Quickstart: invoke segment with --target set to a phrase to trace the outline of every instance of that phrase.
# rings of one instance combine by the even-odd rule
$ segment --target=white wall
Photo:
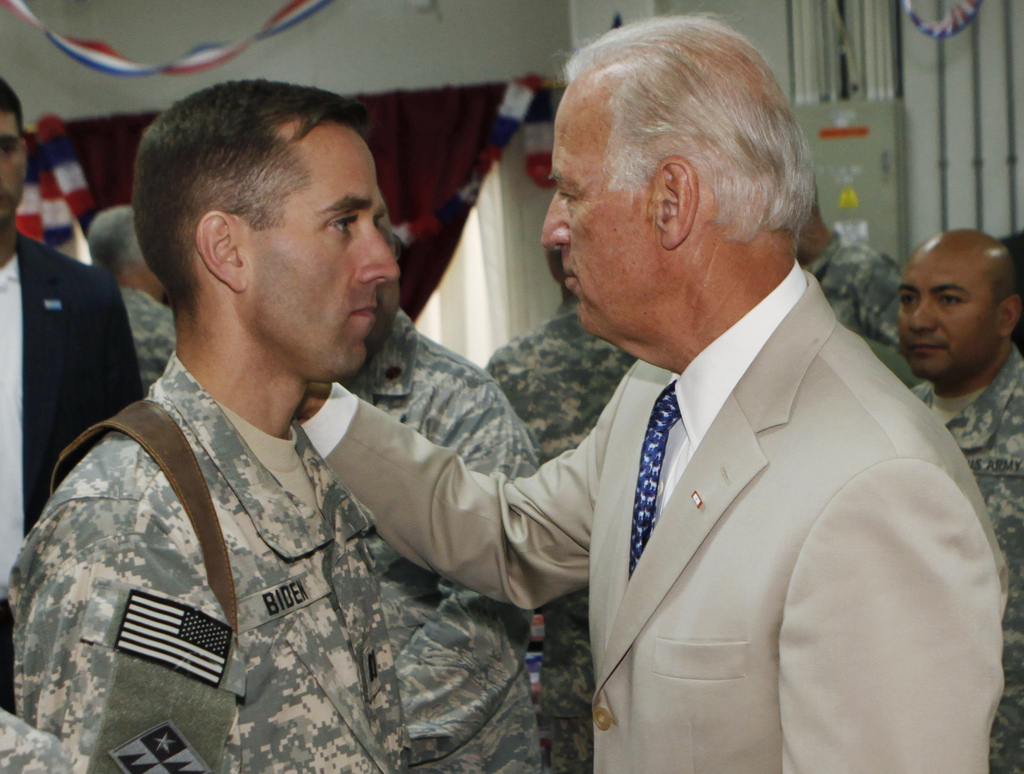
[[[946,80],[949,205],[948,228],[980,228],[998,237],[1010,232],[1007,106],[1003,13],[1005,3],[1010,5],[1015,39],[1024,34],[1024,4],[1018,0],[990,0],[982,5],[977,21],[981,56],[983,223],[977,224],[975,213],[974,118],[970,28],[946,42]],[[918,31],[904,18],[903,32],[905,97],[908,133],[910,242],[913,246],[942,229],[941,216],[938,92],[938,44]],[[1018,155],[1024,150],[1024,53],[1018,45],[1013,65]],[[1024,163],[1018,163],[1016,172],[1017,200],[1016,227],[1024,230]]]
[[[556,74],[559,55],[570,47],[567,0],[437,0],[434,13],[413,11],[409,0],[337,0],[294,28],[252,46],[232,62],[206,73],[186,76],[115,77],[96,72],[67,57],[38,31],[0,9],[0,73],[20,93],[29,121],[46,111],[67,118],[160,110],[182,96],[217,81],[262,76],[324,87],[343,93],[368,93],[509,80],[529,72]],[[238,41],[253,33],[284,4],[284,0],[177,0],[158,2],[139,0],[34,0],[31,8],[55,31],[81,38],[103,40],[128,57],[145,62],[164,62],[177,58],[199,43]]]
[[[571,33],[574,45],[578,45],[611,29],[616,14],[621,14],[624,24],[641,19],[648,18],[658,12],[655,0],[571,0],[570,7]]]

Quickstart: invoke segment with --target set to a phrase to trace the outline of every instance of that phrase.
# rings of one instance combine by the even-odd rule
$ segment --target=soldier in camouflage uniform
[[[636,359],[585,331],[579,321],[574,303],[566,298],[554,319],[515,339],[495,352],[487,367],[539,444],[541,463],[577,446],[594,426],[622,377]],[[589,639],[589,591],[582,590],[552,601],[543,607],[545,627],[541,677],[541,708],[552,724],[552,774],[589,774],[593,769],[593,727],[591,704],[595,686]],[[557,278],[559,266],[551,267]]]
[[[337,378],[363,356],[377,287],[398,274],[385,233],[386,213],[365,141],[366,111],[360,104],[317,89],[252,80],[213,86],[174,105],[149,129],[139,149],[135,188],[136,225],[146,259],[167,288],[175,311],[179,352],[151,393],[184,432],[206,481],[224,537],[239,609],[235,634],[210,587],[196,536],[166,477],[138,444],[115,432],[95,446],[55,492],[42,519],[27,540],[12,576],[18,689],[25,719],[60,738],[81,772],[128,772],[163,763],[163,770],[234,772],[406,772],[407,742],[395,668],[366,536],[371,518],[328,469],[292,418],[310,381]]]
[[[797,255],[801,266],[816,277],[839,322],[863,337],[894,348],[899,342],[896,326],[898,288],[901,269],[894,259],[863,244],[844,245],[835,233],[824,223],[816,204],[811,217],[801,231]]]
[[[915,374],[928,380],[914,390],[943,420],[967,458],[986,503],[1009,569],[1009,595],[1004,620],[1004,694],[993,725],[991,763],[992,774],[1024,774],[1024,463],[1024,360],[1010,338],[1022,310],[1020,297],[1016,295],[1012,260],[1001,243],[978,231],[951,231],[927,241],[915,251],[904,273],[900,293],[899,328],[902,348]]]
[[[127,312],[139,363],[141,382],[146,393],[164,371],[175,348],[175,335],[173,315],[169,307],[153,299],[148,293],[132,288],[122,287],[121,292]]]
[[[0,709],[0,771],[21,774],[70,774],[71,766],[58,740],[51,735],[37,730],[5,711]]]
[[[100,212],[92,222],[88,235],[90,254],[94,263],[112,274],[118,282],[127,312],[139,366],[143,389],[146,393],[163,372],[175,347],[175,333],[173,315],[169,307],[163,304],[164,287],[145,263],[135,234],[132,209],[127,206],[118,206]]]
[[[540,752],[525,656],[529,635],[529,614],[512,605],[499,603],[447,581],[405,559],[374,533],[370,539],[392,642],[411,741],[411,762],[418,770],[452,774],[526,774],[540,772]],[[378,294],[378,321],[366,344],[371,358],[346,385],[351,391],[414,428],[434,442],[457,451],[470,468],[486,473],[499,472],[510,477],[530,475],[537,465],[532,440],[496,384],[480,368],[418,333],[409,317],[398,309],[398,283],[387,283]]]

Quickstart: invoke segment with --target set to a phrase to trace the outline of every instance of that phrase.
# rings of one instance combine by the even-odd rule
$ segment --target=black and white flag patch
[[[164,665],[216,687],[225,671],[232,638],[231,627],[189,606],[170,600],[156,597],[141,591],[131,590],[114,647],[118,650]]]
[[[212,774],[211,770],[183,736],[171,722],[167,721],[148,730],[108,753],[124,774]]]

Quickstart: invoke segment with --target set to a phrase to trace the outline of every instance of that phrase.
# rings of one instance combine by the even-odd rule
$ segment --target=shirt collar
[[[807,287],[807,279],[795,260],[792,270],[780,284],[749,312],[701,352],[677,378],[676,393],[684,426],[692,449],[696,449],[727,399],[764,345],[782,321],[798,302]]]
[[[20,286],[20,275],[17,252],[5,266],[0,269],[0,286],[9,285],[16,287]]]

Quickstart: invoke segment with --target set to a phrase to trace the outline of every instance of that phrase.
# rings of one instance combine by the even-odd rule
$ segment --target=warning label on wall
[[[841,209],[859,208],[859,199],[855,191],[852,186],[845,186],[840,194],[839,205]]]

